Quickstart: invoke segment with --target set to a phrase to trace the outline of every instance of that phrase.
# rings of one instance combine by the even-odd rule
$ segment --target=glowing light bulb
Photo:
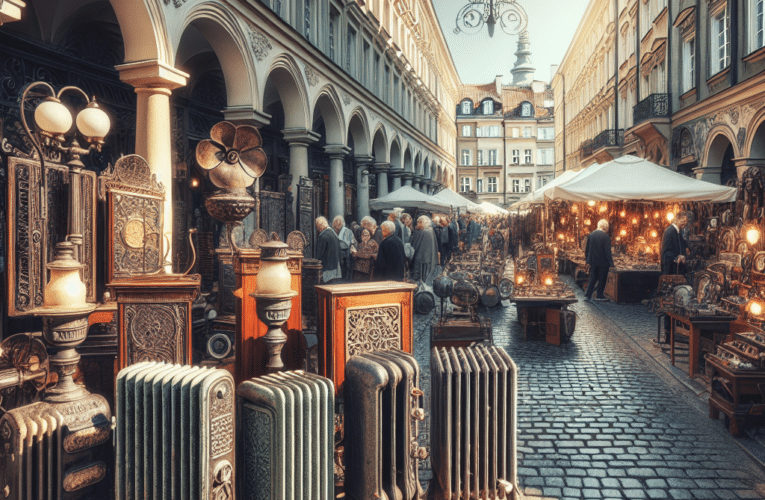
[[[758,302],[752,302],[750,306],[750,311],[753,315],[758,316],[762,313],[762,305]]]
[[[622,236],[626,236],[627,232],[625,229],[623,229],[620,231],[620,235]]]
[[[639,222],[638,221],[637,218],[633,218],[632,220],[632,224],[635,225]]]
[[[522,276],[518,276],[516,280],[517,284],[520,285],[524,282],[524,277]]]
[[[619,236],[617,236],[616,239],[616,241],[621,241],[621,237]]]
[[[560,233],[559,232],[558,237],[559,239],[563,240],[565,238],[564,234]]]
[[[549,277],[545,279],[544,283],[548,286],[552,285],[553,281],[552,278]]]
[[[584,224],[587,226],[591,225],[591,223],[590,219],[585,219]]]
[[[572,205],[571,210],[574,214],[575,213],[578,211],[578,206],[576,205]]]
[[[626,215],[626,211],[622,210],[620,213],[621,218],[622,217],[625,217]]]
[[[659,212],[655,212],[654,214],[654,218],[658,218],[660,217],[660,213]]]
[[[651,248],[650,246],[646,246],[646,252],[649,253],[651,252]]]
[[[656,238],[658,234],[656,230],[652,230],[650,234],[652,238]]]
[[[671,212],[668,212],[666,215],[667,220],[670,222],[671,222],[674,220],[675,214]]]
[[[606,212],[607,208],[607,206],[605,205],[601,205],[599,208],[599,212],[601,213]]]
[[[589,201],[588,202],[588,206],[592,207],[593,206],[595,205],[595,201],[591,200]]]
[[[194,188],[198,187],[199,185],[199,181],[195,178],[194,177],[191,181],[191,187]]]
[[[759,241],[760,237],[760,232],[757,228],[752,228],[746,231],[746,238],[748,242],[750,245],[754,245]]]
[[[561,224],[565,224],[566,223],[566,219],[565,218],[561,218],[560,221]]]

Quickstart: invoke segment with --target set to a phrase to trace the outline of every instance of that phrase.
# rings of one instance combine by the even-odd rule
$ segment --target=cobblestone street
[[[665,354],[651,352],[650,339],[656,336],[656,319],[644,306],[584,302],[581,290],[577,290],[580,302],[572,307],[578,314],[576,331],[571,341],[561,346],[546,344],[542,337],[532,337],[524,343],[522,326],[516,321],[516,307],[510,304],[480,313],[491,318],[495,343],[505,348],[518,366],[518,481],[525,498],[558,500],[587,498],[712,499],[765,498],[765,471],[734,442],[721,421],[710,420],[704,411],[706,398],[690,383],[685,383],[672,376],[672,370],[682,374],[678,368],[667,369],[654,360]],[[434,314],[415,317],[415,353],[423,369],[423,386],[429,395],[429,333]],[[420,437],[427,443],[427,422]],[[428,479],[430,471],[426,469],[422,479]]]

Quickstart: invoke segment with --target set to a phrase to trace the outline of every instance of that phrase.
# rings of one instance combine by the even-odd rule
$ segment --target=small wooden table
[[[524,326],[524,341],[527,340],[529,320],[532,316],[544,316],[545,320],[539,323],[547,324],[548,310],[560,311],[566,306],[578,302],[578,299],[574,298],[536,297],[517,297],[511,296],[510,301],[516,303],[516,307],[518,311],[518,321]],[[558,338],[558,346],[560,342]]]
[[[649,270],[645,269],[641,270],[621,269],[616,268],[609,271],[606,286],[603,294],[608,298],[616,302],[630,303],[639,302],[650,297],[656,292],[661,274],[661,270]]]
[[[666,311],[666,313],[670,318],[671,323],[670,332],[670,351],[671,363],[674,367],[675,361],[675,333],[678,322],[686,328],[689,335],[689,376],[693,377],[698,370],[701,339],[701,331],[726,334],[726,340],[732,340],[730,329],[731,323],[737,319],[735,316],[706,316],[690,317],[681,315],[675,312]]]
[[[748,417],[762,417],[765,413],[765,404],[752,402],[752,399],[762,399],[761,387],[765,386],[765,372],[758,370],[746,370],[736,369],[725,365],[712,355],[705,358],[713,370],[713,376],[719,376],[728,381],[728,388],[732,402],[725,398],[713,388],[710,392],[709,401],[709,417],[717,420],[721,411],[729,418],[729,432],[734,436],[738,436]]]

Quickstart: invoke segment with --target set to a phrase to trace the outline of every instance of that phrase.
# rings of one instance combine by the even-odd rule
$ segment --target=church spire
[[[534,78],[535,69],[532,64],[531,59],[530,43],[528,31],[524,30],[519,34],[518,41],[518,48],[515,54],[517,59],[511,71],[513,76],[512,85],[530,85]]]

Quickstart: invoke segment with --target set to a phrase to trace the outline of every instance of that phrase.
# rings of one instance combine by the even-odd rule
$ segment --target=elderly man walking
[[[352,232],[349,228],[345,226],[344,218],[338,214],[333,220],[332,227],[336,234],[339,240],[340,256],[340,263],[343,281],[350,282],[352,264],[351,257],[351,251],[355,248],[357,241]]]
[[[341,279],[342,275],[340,264],[340,241],[335,233],[329,226],[327,219],[319,216],[316,220],[316,227],[319,233],[316,250],[316,258],[322,262],[322,279],[323,283],[330,284]]]
[[[411,278],[416,281],[422,281],[431,286],[434,269],[438,264],[438,242],[434,233],[431,220],[428,216],[422,215],[417,219],[417,230],[413,237],[414,258],[410,271]]]
[[[613,262],[610,237],[607,233],[609,226],[608,220],[603,219],[598,222],[596,230],[590,233],[588,237],[585,252],[586,262],[590,267],[590,273],[589,282],[585,294],[586,300],[592,299],[593,292],[597,291],[595,300],[602,301],[607,300],[604,295],[604,291],[608,275],[609,268],[614,266]],[[597,290],[595,287],[597,282]]]
[[[395,224],[391,221],[386,221],[381,224],[381,229],[383,236],[383,240],[379,247],[374,266],[373,280],[382,281],[388,280],[399,281],[403,280],[405,272],[405,266],[404,247],[402,242],[395,234]]]

